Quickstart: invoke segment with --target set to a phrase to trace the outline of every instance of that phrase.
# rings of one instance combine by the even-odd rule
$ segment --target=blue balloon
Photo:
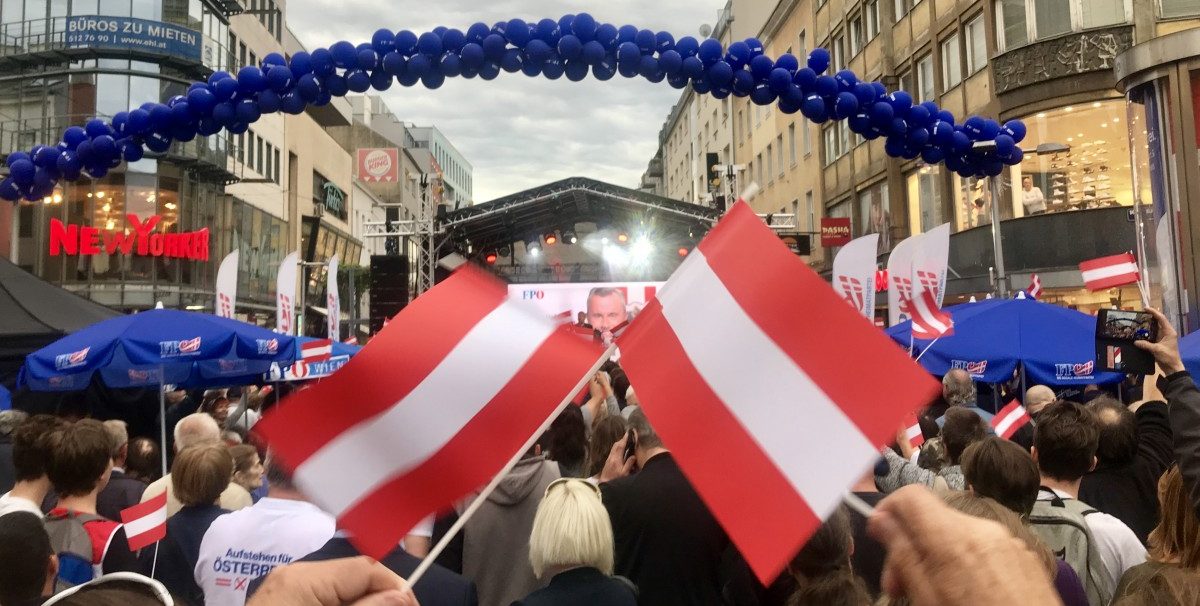
[[[859,109],[859,105],[857,97],[853,94],[849,92],[842,92],[837,95],[835,106],[835,116],[842,118],[848,117],[857,113]]]
[[[432,71],[422,76],[421,80],[422,84],[428,89],[433,90],[440,88],[445,82],[445,77],[440,72]]]
[[[693,90],[699,94],[707,94],[711,92],[711,87],[705,80],[699,80],[692,83]]]
[[[787,91],[790,87],[794,86],[792,74],[785,69],[781,68],[773,68],[768,77],[768,81],[773,91],[777,94],[782,94]]]
[[[726,61],[736,68],[740,68],[748,64],[752,57],[750,49],[745,43],[741,41],[730,43],[726,57]]]
[[[438,56],[444,51],[442,40],[438,34],[431,32],[427,32],[418,37],[417,48],[422,53],[431,56]]]
[[[694,56],[698,53],[699,47],[699,43],[694,37],[686,36],[676,41],[674,50],[680,54],[683,59]]]
[[[594,40],[602,45],[607,52],[615,48],[618,38],[618,30],[614,24],[605,23],[598,26],[595,35]]]
[[[508,22],[505,31],[505,36],[510,43],[519,48],[523,48],[529,43],[532,38],[533,34],[528,24],[523,20],[514,18]]]
[[[698,55],[706,67],[711,65],[720,59],[723,53],[723,48],[720,42],[712,38],[707,38],[700,45]]]
[[[571,22],[571,31],[582,41],[586,42],[592,40],[596,34],[597,26],[595,19],[589,13],[579,13]]]
[[[875,88],[869,83],[859,82],[854,87],[853,91],[861,106],[867,106],[872,105],[877,99]]]
[[[56,159],[55,167],[69,180],[74,180],[78,175],[81,169],[82,164],[79,160],[75,151],[71,150],[67,150],[60,153]]]
[[[911,123],[917,125],[924,126],[929,124],[930,117],[927,108],[922,105],[914,105],[908,111],[906,119]]]
[[[157,134],[155,134],[148,137],[145,142],[146,146],[152,151],[156,153],[164,153],[170,148],[171,140],[168,138]],[[89,174],[96,178],[100,178],[102,175],[98,176],[93,172],[89,170]]]
[[[673,35],[665,31],[660,31],[655,36],[656,40],[655,49],[660,54],[669,50],[673,50],[675,46],[675,41]]]
[[[403,54],[410,54],[416,50],[418,39],[417,35],[413,32],[408,30],[401,30],[396,33],[394,40],[394,49]],[[475,30],[473,25],[472,30]],[[486,31],[486,26],[482,26],[484,27]]]
[[[369,74],[369,88],[378,91],[386,91],[391,87],[393,80],[391,75],[381,70]],[[457,56],[452,54],[445,55],[454,57],[457,62]]]
[[[84,128],[77,126],[72,126],[65,129],[63,136],[63,141],[72,149],[80,143],[88,138],[88,136]],[[15,155],[21,152],[15,152],[9,155],[8,159],[13,160]]]
[[[349,86],[344,76],[334,74],[324,79],[324,87],[332,96],[339,97],[345,96],[349,91]]]
[[[33,159],[34,164],[39,167],[45,167],[47,168],[56,166],[57,161],[61,153],[57,148],[53,147],[44,146],[34,154]]]
[[[572,25],[575,15],[573,14],[567,14],[559,19],[558,24],[560,35],[573,34]]]
[[[93,119],[86,122],[84,129],[87,135],[93,138],[102,135],[111,134],[111,131],[107,124],[102,120],[98,119]]]
[[[683,60],[680,73],[690,79],[695,79],[701,77],[705,72],[705,67],[702,61],[697,57],[692,56]],[[618,65],[620,69],[622,65],[619,61]]]
[[[208,77],[207,82],[212,85],[221,80],[232,78],[231,74],[225,71],[218,70],[213,73]]]
[[[1001,126],[996,121],[988,119],[984,119],[980,129],[980,140],[986,141],[993,140],[1000,134]]]
[[[467,37],[462,31],[454,28],[449,28],[442,35],[442,42],[444,51],[451,52],[458,52],[467,42]]]
[[[560,37],[557,47],[558,53],[562,59],[567,60],[577,59],[582,54],[583,44],[574,34],[568,34]]]
[[[219,80],[219,81],[212,85],[213,91],[215,96],[218,101],[225,101],[232,98],[239,88],[239,84],[238,80],[231,78]]]
[[[931,135],[932,139],[936,145],[943,147],[951,146],[953,142],[953,135],[955,131],[954,126],[939,119],[934,121],[931,131]]]
[[[731,89],[727,87],[711,87],[709,94],[714,98],[720,100],[727,98],[731,93]]]
[[[279,93],[286,91],[292,83],[293,79],[293,75],[290,68],[282,66],[271,66],[267,72],[267,81],[270,89]]]
[[[428,55],[421,54],[415,54],[408,60],[407,73],[418,79],[432,70],[432,62]],[[340,96],[336,93],[332,93],[336,96]]]
[[[971,115],[962,124],[962,130],[966,135],[975,140],[980,140],[985,119],[976,115]]]
[[[621,43],[617,50],[618,65],[632,66],[636,66],[641,62],[642,53],[636,44],[632,42]],[[701,68],[705,67],[701,63]]]
[[[568,79],[573,82],[579,82],[586,78],[589,70],[589,65],[582,61],[576,60],[574,61],[567,61],[565,68],[565,74]]]
[[[439,67],[440,72],[447,78],[460,76],[462,72],[462,62],[459,56],[452,52],[447,52],[441,59]],[[378,87],[376,77],[381,73],[385,75],[390,75],[384,72],[378,72],[372,75],[372,86],[378,90],[385,90]],[[388,77],[388,87],[392,78]]]
[[[746,70],[742,69],[735,72],[732,88],[733,94],[739,97],[744,97],[749,96],[757,84],[752,74]]]
[[[805,99],[801,107],[802,114],[810,120],[819,124],[828,120],[828,115],[824,100],[821,96],[814,94],[810,94]]]
[[[858,82],[858,78],[851,70],[843,69],[834,76],[841,90],[851,90]]]
[[[316,99],[321,89],[320,82],[316,76],[312,74],[306,74],[299,79],[296,87],[296,91],[303,100],[310,102]]]
[[[914,149],[921,149],[929,142],[930,136],[928,129],[921,127],[911,127],[907,134],[907,142],[908,146]]]
[[[654,51],[656,47],[656,36],[653,31],[646,29],[642,29],[636,34],[634,41],[642,53],[650,53]]]
[[[526,54],[534,63],[543,63],[553,55],[554,51],[546,42],[540,39],[532,39],[525,47]],[[602,58],[604,53],[602,48],[601,56]]]
[[[897,113],[902,114],[911,108],[913,104],[913,100],[910,94],[904,91],[896,91],[888,96],[888,100],[896,111]]]
[[[626,42],[632,42],[634,41],[639,30],[636,26],[626,24],[618,28],[616,42],[618,45]]]
[[[769,85],[764,83],[756,86],[750,95],[751,101],[758,105],[765,106],[774,103],[777,97],[776,93],[772,91]]]
[[[808,67],[805,67],[798,70],[793,78],[793,83],[800,87],[806,94],[814,91],[818,76],[814,70]]]
[[[259,94],[258,99],[258,107],[261,114],[272,114],[278,112],[281,107],[281,94],[273,90],[266,90]]]
[[[521,70],[522,62],[521,51],[514,49],[508,49],[502,59],[501,58],[500,66],[503,70],[509,73],[515,73]]]
[[[171,109],[162,104],[155,104],[150,111],[150,124],[153,131],[160,133],[166,133],[171,127]]]
[[[800,68],[799,61],[795,56],[789,53],[785,53],[776,60],[775,65],[776,68],[787,70],[789,73],[793,74]]]
[[[403,55],[396,51],[392,51],[383,56],[381,63],[383,71],[393,76],[399,76],[405,72],[409,60]]]
[[[312,72],[319,76],[325,76],[333,74],[335,70],[334,62],[331,54],[328,50],[319,48],[313,51],[310,56],[310,60],[312,67]]]
[[[96,158],[96,156],[92,149],[92,144],[91,140],[86,140],[88,141],[81,142],[75,151],[81,165],[86,165],[93,162]]]
[[[21,196],[20,191],[14,181],[10,178],[4,178],[0,183],[0,198],[11,202],[15,202],[19,200]]]
[[[1000,134],[995,137],[996,151],[996,155],[1003,157],[1009,157],[1015,148],[1016,144],[1013,138],[1006,134]]]
[[[1025,138],[1027,131],[1025,124],[1019,120],[1011,120],[1006,122],[1003,129],[1004,133],[1011,137],[1015,143],[1019,143]]]
[[[336,42],[330,46],[329,50],[335,63],[339,67],[348,68],[356,64],[357,58],[357,48],[351,43],[345,40]]]
[[[875,128],[883,130],[890,127],[895,116],[895,110],[891,104],[883,101],[880,101],[871,106],[869,114],[872,124]]]
[[[660,67],[666,75],[673,75],[677,73],[682,69],[683,59],[677,51],[673,50],[669,50],[662,53],[659,58]]]
[[[543,74],[545,77],[551,80],[556,80],[562,77],[564,70],[563,64],[558,59],[552,59],[544,64],[542,68]]]
[[[238,87],[238,92],[244,95],[251,95],[266,89],[268,83],[261,69],[255,66],[246,66],[239,70],[237,79]]]
[[[498,64],[489,62],[484,64],[479,71],[480,78],[486,81],[491,81],[498,77],[501,70]],[[544,65],[543,70],[544,73],[549,73],[548,69]],[[561,68],[557,75],[562,76]],[[546,65],[550,65],[550,61]]]
[[[864,134],[871,130],[871,121],[869,115],[858,113],[847,118],[847,123],[850,130],[858,134]]]
[[[751,37],[744,40],[744,42],[748,47],[751,50],[751,58],[764,54],[765,48],[762,42],[759,39]]]
[[[290,92],[284,94],[281,98],[281,107],[282,111],[290,115],[297,115],[304,111],[305,101],[296,92]]]
[[[395,49],[395,35],[390,29],[380,29],[373,33],[371,43],[376,52],[383,55]]]
[[[373,49],[363,49],[358,51],[356,58],[355,67],[362,70],[372,70],[376,68],[378,61],[378,57],[376,53]]]
[[[645,78],[652,78],[659,70],[658,60],[654,57],[650,55],[644,55],[642,58],[638,68],[638,73]]]
[[[469,43],[464,46],[460,52],[460,56],[465,66],[473,69],[477,69],[483,65],[486,60],[485,52],[481,45],[474,43]]]
[[[202,115],[206,115],[210,113],[212,108],[216,103],[217,99],[207,87],[194,89],[189,92],[187,96],[189,106],[196,112]]]
[[[732,84],[734,76],[734,68],[728,63],[724,61],[718,61],[707,69],[707,78],[710,84],[715,87],[720,87]]]
[[[819,76],[813,88],[814,92],[819,95],[826,98],[831,98],[838,93],[838,85],[836,80],[831,76]]]
[[[681,90],[687,87],[691,80],[684,75],[676,73],[678,74],[670,75],[666,78],[668,83],[673,89]]]
[[[196,138],[196,129],[189,125],[177,125],[172,130],[170,134],[171,138],[176,141],[187,142]],[[110,168],[117,168],[120,164],[120,156],[113,159],[110,163]]]
[[[774,62],[768,57],[764,55],[760,55],[755,57],[750,61],[749,66],[751,72],[757,81],[762,81],[767,79],[774,68]]]
[[[938,119],[939,119],[953,126],[957,123],[953,114],[947,110],[940,110],[936,115]]]
[[[507,42],[502,36],[495,34],[491,34],[484,39],[482,46],[486,58],[493,62],[499,62],[503,57],[507,48]]]
[[[937,147],[929,147],[921,150],[921,159],[927,164],[938,164],[945,158],[945,154],[943,150]]]
[[[959,153],[964,153],[971,149],[972,145],[971,138],[964,132],[956,130],[952,136],[952,149]]]
[[[1023,161],[1024,153],[1022,149],[1018,148],[1014,148],[1014,149],[1007,160],[1005,160],[1005,163],[1011,166],[1019,165]]]
[[[490,29],[486,24],[477,22],[471,25],[466,32],[466,42],[480,44],[490,33]],[[414,34],[413,39],[413,44],[415,47],[416,38]],[[400,34],[398,34],[399,39]]]
[[[344,75],[347,87],[351,92],[360,93],[367,91],[371,86],[369,74],[361,70],[350,70]]]
[[[825,48],[815,48],[809,55],[807,61],[808,67],[818,74],[825,72],[830,67],[830,54]]]
[[[196,121],[188,103],[184,101],[176,104],[171,108],[172,118],[172,122],[175,127],[193,124]]]
[[[585,63],[589,65],[595,65],[603,61],[606,56],[606,50],[602,44],[594,40],[586,43],[583,47],[582,58]]]
[[[252,99],[243,99],[238,101],[235,107],[235,114],[238,121],[247,123],[247,124],[255,122],[261,117],[261,111],[256,102]]]
[[[32,184],[36,170],[34,163],[26,158],[21,158],[10,164],[10,176],[18,185],[27,186]]]
[[[545,18],[538,22],[536,29],[536,33],[537,37],[545,42],[549,45],[553,45],[560,36],[558,29],[558,23],[552,19]]]
[[[126,130],[135,135],[140,135],[145,133],[150,129],[149,112],[139,108],[130,112]],[[81,144],[85,141],[81,141],[76,147]]]
[[[611,79],[615,76],[617,67],[615,61],[611,60],[605,60],[592,67],[593,76],[600,81],[606,81]]]

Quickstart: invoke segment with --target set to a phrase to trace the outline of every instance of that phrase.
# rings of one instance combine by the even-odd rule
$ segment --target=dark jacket
[[[1173,433],[1174,452],[1177,457],[1185,489],[1198,516],[1200,516],[1200,393],[1188,372],[1182,370],[1159,381],[1160,388],[1169,405],[1169,416]]]
[[[720,574],[723,553],[730,544],[729,538],[684,476],[671,455],[666,453],[652,457],[637,474],[601,485],[604,503],[612,521],[615,543],[615,573],[631,580],[639,588],[639,604],[658,606],[689,605],[696,606],[721,605],[723,581]]]
[[[121,521],[121,511],[133,505],[139,504],[147,484],[141,481],[126,475],[123,471],[113,470],[109,482],[97,496],[97,513],[109,519],[116,521]]]
[[[478,602],[475,585],[466,579],[435,564],[429,568],[413,587],[413,591],[421,606],[476,606]],[[322,561],[352,557],[362,555],[347,539],[336,536],[319,549],[297,561],[304,562]],[[379,561],[383,565],[400,576],[406,578],[417,568],[421,561],[398,547]],[[247,593],[247,599],[254,594],[266,577],[264,576],[250,581]]]
[[[514,606],[573,606],[583,604],[591,606],[636,606],[637,602],[636,593],[627,582],[611,577],[592,567],[583,567],[562,572],[554,576],[547,587],[535,591],[519,602],[514,602]]]
[[[200,606],[204,605],[204,594],[194,579],[194,570],[198,561],[198,555],[202,538],[215,519],[229,511],[215,505],[183,506],[175,515],[168,518],[166,538],[159,545],[158,563],[154,568],[154,577],[161,582],[175,596],[187,605]]]
[[[1112,467],[1100,467],[1082,478],[1078,498],[1100,511],[1121,519],[1145,545],[1149,532],[1158,524],[1159,512],[1157,483],[1160,477],[1174,463],[1172,432],[1166,403],[1160,402],[1147,402],[1138,409],[1136,416],[1138,446],[1134,459],[1128,464]]]
[[[15,483],[15,469],[13,459],[11,436],[0,436],[0,494],[6,493],[12,490]]]

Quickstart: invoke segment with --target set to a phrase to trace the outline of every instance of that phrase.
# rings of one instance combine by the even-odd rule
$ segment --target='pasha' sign
[[[89,256],[104,253],[110,255],[118,254],[175,258],[204,261],[209,260],[209,232],[208,228],[186,233],[161,233],[153,231],[162,218],[158,216],[150,216],[143,221],[134,214],[127,214],[128,229],[119,231],[103,230],[93,226],[66,224],[57,219],[51,219],[49,249],[50,255],[76,255]]]

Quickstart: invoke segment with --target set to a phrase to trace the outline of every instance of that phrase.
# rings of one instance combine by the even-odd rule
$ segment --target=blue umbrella
[[[1118,383],[1125,377],[1121,373],[1098,371],[1095,359],[1095,318],[1081,312],[1031,299],[995,299],[946,307],[954,321],[954,335],[937,340],[919,361],[921,365],[935,375],[943,375],[953,368],[965,369],[978,381],[996,383],[1010,380],[1019,366],[1023,365],[1028,383],[1060,387]],[[911,333],[911,322],[904,322],[886,331],[896,341],[907,348]],[[930,341],[917,340],[915,349],[918,353],[930,346]]]
[[[1194,331],[1180,339],[1179,346],[1181,356],[1186,370],[1194,377],[1200,378],[1200,331]]]
[[[71,334],[27,356],[19,381],[36,391],[72,391],[84,389],[98,373],[105,385],[115,388],[144,387],[172,384],[183,387],[201,386],[227,378],[267,372],[273,362],[290,362],[296,358],[295,338],[235,320],[205,314],[175,310],[157,309],[106,320]]]

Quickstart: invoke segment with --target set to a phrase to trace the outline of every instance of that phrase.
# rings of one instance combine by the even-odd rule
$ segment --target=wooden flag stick
[[[616,350],[616,345],[612,344],[564,398],[561,402],[502,469],[459,516],[455,522],[408,578],[407,583],[409,587],[414,586],[463,527],[496,488],[502,480],[549,427],[559,414],[583,388],[591,378]]]

